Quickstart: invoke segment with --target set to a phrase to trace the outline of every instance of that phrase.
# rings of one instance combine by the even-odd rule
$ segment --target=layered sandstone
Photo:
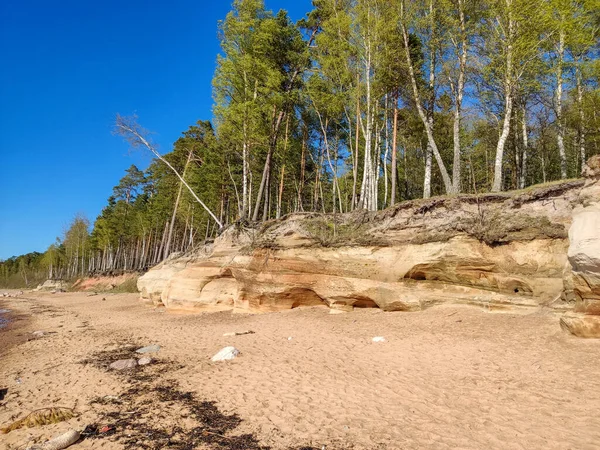
[[[592,200],[599,185],[597,178],[590,177],[587,182],[580,180],[543,186],[519,192],[410,201],[378,213],[365,212],[339,215],[297,214],[266,223],[260,228],[231,227],[199,253],[169,261],[149,271],[138,282],[142,297],[175,309],[269,312],[309,305],[324,305],[334,309],[348,311],[356,307],[377,307],[387,311],[417,311],[436,304],[455,303],[476,305],[491,309],[548,307],[569,310],[574,308],[589,313],[598,310],[598,240],[593,238],[599,205]]]
[[[583,337],[600,337],[600,155],[590,159],[584,172],[586,182],[577,199],[573,212],[573,218],[569,233],[570,245],[568,251],[568,257],[572,270],[570,282],[570,289],[576,303],[574,313],[564,316],[561,320],[561,326],[573,334]]]

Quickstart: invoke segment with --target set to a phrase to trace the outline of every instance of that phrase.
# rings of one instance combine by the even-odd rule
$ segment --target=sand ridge
[[[20,329],[0,332],[2,343],[8,333],[17,333],[22,341],[0,356],[0,381],[10,390],[0,405],[0,421],[2,425],[34,409],[49,406],[75,406],[80,416],[66,423],[16,431],[0,437],[0,448],[21,449],[29,442],[49,438],[65,430],[98,421],[103,411],[91,400],[124,393],[130,385],[126,378],[81,362],[100,351],[129,342],[162,345],[159,358],[174,364],[173,369],[158,373],[155,383],[177,386],[203,400],[212,401],[226,414],[237,414],[242,421],[236,433],[253,433],[262,445],[277,449],[307,447],[332,449],[495,448],[595,449],[600,441],[600,341],[577,339],[559,331],[557,315],[543,312],[528,314],[491,314],[473,307],[440,307],[417,313],[384,313],[375,309],[359,310],[351,314],[329,315],[327,309],[316,307],[262,315],[243,315],[226,312],[184,315],[172,314],[140,304],[136,295],[89,295],[84,293],[28,294],[26,299],[8,299],[6,307],[30,318]],[[74,449],[124,449],[122,442],[104,439],[82,441]],[[209,358],[226,345],[233,345],[242,352],[233,362],[212,363]],[[167,428],[182,420],[158,408],[161,425]],[[21,342],[34,330],[51,332],[42,338]],[[254,334],[224,337],[224,333],[252,330]],[[372,343],[374,336],[385,336],[386,342]]]

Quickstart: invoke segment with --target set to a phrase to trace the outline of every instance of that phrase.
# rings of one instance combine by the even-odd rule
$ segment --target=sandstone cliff
[[[335,310],[349,311],[356,307],[377,307],[387,311],[416,311],[440,303],[458,303],[476,305],[491,309],[548,307],[594,314],[600,313],[599,190],[600,158],[591,159],[586,179],[553,184],[511,193],[451,197],[405,202],[377,214],[364,212],[338,215],[297,214],[266,223],[258,229],[231,227],[197,254],[170,260],[152,269],[137,282],[142,297],[170,308],[267,312],[307,305],[325,305]],[[577,334],[577,323],[588,323],[591,316],[570,316],[570,330]]]
[[[589,160],[584,174],[586,182],[577,199],[573,212],[572,224],[569,231],[569,244],[568,257],[572,270],[567,279],[567,292],[571,293],[576,303],[574,314],[565,315],[561,320],[561,327],[578,336],[585,337],[600,337],[600,154]]]

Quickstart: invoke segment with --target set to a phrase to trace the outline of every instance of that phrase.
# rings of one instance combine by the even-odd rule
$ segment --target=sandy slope
[[[0,436],[0,448],[24,448],[28,442],[48,438],[70,427],[81,428],[90,423],[110,423],[106,408],[90,401],[96,397],[118,396],[134,384],[128,377],[80,362],[100,351],[125,345],[157,343],[163,346],[157,357],[168,364],[154,366],[148,383],[194,392],[199,399],[214,400],[222,412],[237,413],[243,422],[234,433],[253,433],[261,443],[275,449],[311,445],[316,448],[397,449],[429,448],[498,449],[592,449],[600,446],[600,342],[574,338],[560,332],[557,316],[541,313],[527,315],[491,314],[469,307],[439,307],[419,313],[383,313],[376,310],[361,310],[346,315],[329,315],[327,309],[313,308],[257,316],[224,314],[175,315],[139,304],[135,295],[91,296],[85,294],[27,294],[30,300],[8,300],[4,306],[32,317],[8,331],[0,331],[0,386],[10,390],[0,405],[0,426],[34,409],[54,405],[75,407],[81,416],[68,422],[39,428],[23,429]],[[146,414],[141,421],[170,430],[173,426],[194,427],[189,415],[174,402],[162,401],[158,395],[146,392],[146,413],[139,412],[140,402],[123,406],[133,416]],[[118,437],[131,432],[119,428],[114,436],[82,442],[72,448],[124,448]],[[225,345],[235,345],[242,353],[235,361],[213,364],[209,358]],[[21,342],[33,330],[53,332],[42,338]],[[256,334],[226,338],[222,333],[252,329]],[[7,349],[9,334],[22,340]],[[385,336],[385,343],[372,343],[373,336]]]

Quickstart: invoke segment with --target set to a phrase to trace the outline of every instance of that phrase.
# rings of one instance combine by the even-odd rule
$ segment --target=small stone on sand
[[[234,347],[230,346],[229,347],[225,347],[212,357],[212,361],[215,362],[220,361],[231,360],[238,356],[239,352],[239,350]]]
[[[158,352],[161,348],[160,346],[155,344],[156,345],[152,345],[140,348],[141,349],[136,350],[136,353],[144,354],[147,353],[154,353]]]
[[[130,369],[135,367],[138,365],[138,361],[134,359],[127,359],[123,360],[119,360],[112,363],[109,367],[112,369],[117,370],[121,370]]]

